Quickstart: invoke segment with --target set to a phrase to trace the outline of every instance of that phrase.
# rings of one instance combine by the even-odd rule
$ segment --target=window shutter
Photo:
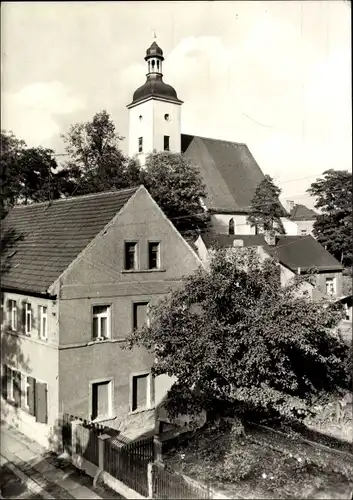
[[[7,392],[8,374],[8,369],[7,365],[3,365],[2,378],[2,395],[4,399],[7,399]]]
[[[36,417],[36,421],[43,423],[47,423],[47,384],[43,383],[37,381],[36,384],[35,399]]]
[[[13,392],[14,402],[16,406],[20,407],[21,405],[21,373],[18,371],[14,371],[13,376]]]
[[[29,399],[28,403],[29,407],[29,414],[35,416],[36,412],[35,413],[36,406],[35,408],[36,399],[35,392],[36,394],[35,388],[36,390],[36,382],[35,378],[31,377],[27,377],[27,381],[29,385]]]

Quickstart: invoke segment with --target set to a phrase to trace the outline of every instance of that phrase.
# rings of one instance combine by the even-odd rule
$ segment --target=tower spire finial
[[[153,31],[153,38],[156,39],[157,38],[156,34],[156,30],[154,28]]]

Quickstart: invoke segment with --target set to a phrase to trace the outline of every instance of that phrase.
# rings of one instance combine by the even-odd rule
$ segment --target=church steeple
[[[181,106],[182,102],[178,97],[174,88],[163,81],[162,64],[164,59],[162,50],[154,40],[146,52],[145,59],[147,65],[146,82],[134,92],[132,101],[127,107],[129,111],[129,157],[137,156],[142,166],[144,166],[146,157],[151,151],[164,151],[181,152]]]

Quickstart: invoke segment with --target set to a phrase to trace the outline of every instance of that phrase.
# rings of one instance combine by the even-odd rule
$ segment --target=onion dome
[[[134,92],[133,97],[133,101],[127,106],[129,107],[132,105],[149,97],[159,97],[163,99],[167,99],[174,102],[183,103],[178,98],[175,89],[170,85],[163,82],[162,66],[162,62],[164,59],[162,50],[155,41],[154,41],[148,49],[147,48],[145,59],[147,63],[147,78],[145,83]]]

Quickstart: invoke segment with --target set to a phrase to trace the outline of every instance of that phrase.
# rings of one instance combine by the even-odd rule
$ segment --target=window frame
[[[147,300],[133,300],[132,303],[132,331],[136,330],[135,329],[135,311],[138,305],[146,305],[146,325],[150,327],[150,322],[149,311],[151,303],[151,301],[146,299]]]
[[[164,135],[164,139],[163,146],[164,151],[170,151],[170,136],[168,135]],[[166,145],[167,142],[167,147]]]
[[[13,299],[9,299],[10,321],[10,326],[12,331],[17,331],[18,320],[17,309],[17,301]]]
[[[113,410],[114,392],[114,377],[108,377],[106,378],[96,379],[89,381],[89,420],[93,422],[97,422],[101,421],[110,420],[114,418]],[[94,419],[92,419],[93,411],[93,386],[103,383],[109,383],[108,390],[108,415],[102,417],[98,417],[98,416]]]
[[[124,241],[124,270],[127,271],[134,271],[139,269],[138,256],[138,242],[136,241]],[[131,268],[126,266],[128,261],[127,258],[128,254],[129,256],[128,247],[134,245],[134,267]]]
[[[130,380],[129,403],[129,407],[130,413],[137,413],[153,409],[155,405],[153,389],[153,382],[154,384],[153,378],[151,372],[147,371],[143,371],[139,372],[135,372],[130,374]],[[134,385],[134,378],[144,377],[147,376],[146,397],[146,405],[143,407],[139,407],[133,410],[134,393],[133,395]]]
[[[162,267],[161,248],[161,242],[157,240],[153,240],[155,241],[148,241],[148,270],[160,270]],[[158,246],[157,259],[157,267],[152,267],[150,266],[151,260],[151,248],[154,244]]]
[[[91,307],[91,340],[94,341],[100,341],[101,339],[106,340],[110,340],[111,338],[111,316],[112,304],[110,303],[94,303]],[[94,337],[94,321],[93,321],[95,317],[99,318],[106,317],[107,319],[107,336],[103,337],[100,334],[96,337]],[[106,307],[107,309],[107,316],[105,316],[101,313],[96,314],[95,316],[94,309],[96,307]],[[98,322],[99,327],[100,329],[100,322]]]
[[[32,326],[32,318],[33,320],[32,308],[31,303],[27,302],[25,304],[25,334],[29,336],[30,334],[31,336]],[[27,327],[27,320],[29,317],[29,330]]]
[[[334,277],[326,277],[325,280],[325,287],[326,295],[333,296],[337,295],[336,294],[336,278]],[[328,280],[331,280],[332,284],[332,293],[329,293],[328,288]]]
[[[48,306],[45,306],[39,305],[39,338],[42,340],[48,340]],[[43,319],[46,319],[45,326],[46,324],[45,333],[43,330]],[[45,312],[44,314],[44,310],[45,308]]]
[[[30,385],[28,381],[29,376],[28,375],[21,372],[21,391],[22,397],[23,407],[28,413],[29,409],[29,406],[28,389]]]
[[[138,153],[143,153],[143,137],[138,137]]]
[[[12,367],[8,366],[7,367],[7,371],[8,369],[7,376],[7,400],[11,401],[9,402],[13,402],[15,401],[14,396],[13,384],[14,382],[14,374],[15,370]]]

